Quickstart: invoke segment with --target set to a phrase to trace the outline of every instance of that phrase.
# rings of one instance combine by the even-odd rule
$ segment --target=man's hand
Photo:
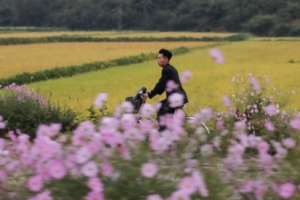
[[[144,96],[145,99],[149,98],[148,97],[148,93],[145,93]]]

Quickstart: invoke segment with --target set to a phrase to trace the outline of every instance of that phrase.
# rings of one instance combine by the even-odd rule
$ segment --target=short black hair
[[[172,53],[168,50],[162,48],[162,49],[159,50],[159,54],[162,54],[163,56],[168,58],[169,61],[172,57]]]

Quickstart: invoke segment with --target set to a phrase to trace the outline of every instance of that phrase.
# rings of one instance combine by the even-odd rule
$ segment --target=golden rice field
[[[31,72],[65,66],[78,65],[99,61],[105,61],[110,59],[114,59],[126,56],[137,55],[143,53],[157,52],[159,48],[166,47],[173,49],[181,46],[192,47],[207,45],[211,43],[197,42],[134,42],[130,43],[126,42],[110,42],[92,43],[87,42],[85,43],[58,43],[36,44],[20,45],[0,46],[0,78],[6,77],[25,72]]]
[[[188,37],[195,37],[199,38],[204,37],[215,37],[213,36],[224,37],[229,36],[235,34],[233,33],[218,33],[196,32],[151,32],[125,31],[120,33],[115,31],[59,31],[57,32],[26,32],[2,33],[0,34],[0,38],[21,37],[42,37],[61,36],[65,35],[70,36],[77,36],[98,37],[106,37],[110,38],[123,37],[179,37],[183,36]]]
[[[188,93],[189,101],[194,103],[189,105],[192,108],[199,106],[204,107],[212,107],[218,110],[224,109],[221,99],[223,95],[233,91],[232,77],[238,74],[245,77],[249,73],[265,75],[270,79],[274,87],[284,92],[293,90],[297,92],[293,99],[299,99],[300,95],[299,72],[300,74],[300,42],[288,42],[286,41],[278,42],[245,41],[228,44],[219,47],[225,57],[225,64],[216,64],[210,57],[208,53],[208,49],[195,50],[187,54],[176,56],[172,59],[171,63],[177,68],[180,73],[186,70],[191,70],[193,74],[189,82],[182,84]],[[92,105],[94,99],[98,93],[105,92],[109,93],[108,106],[110,111],[125,100],[125,97],[134,95],[137,90],[142,86],[152,89],[160,76],[161,70],[157,65],[155,59],[154,61],[122,67],[117,67],[67,78],[31,84],[30,86],[42,92],[45,96],[49,96],[52,92],[52,100],[67,104],[80,111],[82,111]],[[288,105],[292,107],[300,108],[300,101],[295,101]],[[164,98],[164,96],[159,96],[147,102],[154,103]],[[287,61],[292,59],[297,62],[292,64]],[[167,44],[163,47],[170,48]],[[160,44],[157,49],[161,47]]]

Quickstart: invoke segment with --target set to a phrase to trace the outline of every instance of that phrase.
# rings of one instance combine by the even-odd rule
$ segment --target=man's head
[[[172,53],[169,51],[165,49],[160,49],[159,52],[158,59],[157,61],[159,66],[163,67],[168,64],[170,60],[172,57]]]

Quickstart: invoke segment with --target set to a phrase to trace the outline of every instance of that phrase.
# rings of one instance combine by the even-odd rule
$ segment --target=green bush
[[[0,137],[5,137],[4,133],[10,130],[16,130],[18,129],[22,132],[30,135],[31,139],[35,138],[35,133],[37,128],[39,124],[61,123],[62,131],[66,131],[70,130],[75,122],[77,116],[76,112],[65,106],[57,105],[51,103],[50,100],[46,99],[32,89],[29,88],[24,85],[20,86],[15,86],[15,83],[1,90],[0,97],[0,114],[3,118],[3,119],[7,124],[5,130],[0,131]]]
[[[291,26],[289,24],[281,23],[275,26],[273,35],[276,36],[289,36],[291,31]]]
[[[243,26],[245,30],[259,36],[263,36],[270,35],[270,32],[273,28],[275,23],[275,17],[272,15],[256,15],[246,23]]]
[[[290,36],[300,36],[300,26],[297,26],[293,27],[290,33]]]
[[[0,33],[15,32],[49,32],[64,31],[68,31],[68,29],[67,28],[59,27],[0,27]]]

